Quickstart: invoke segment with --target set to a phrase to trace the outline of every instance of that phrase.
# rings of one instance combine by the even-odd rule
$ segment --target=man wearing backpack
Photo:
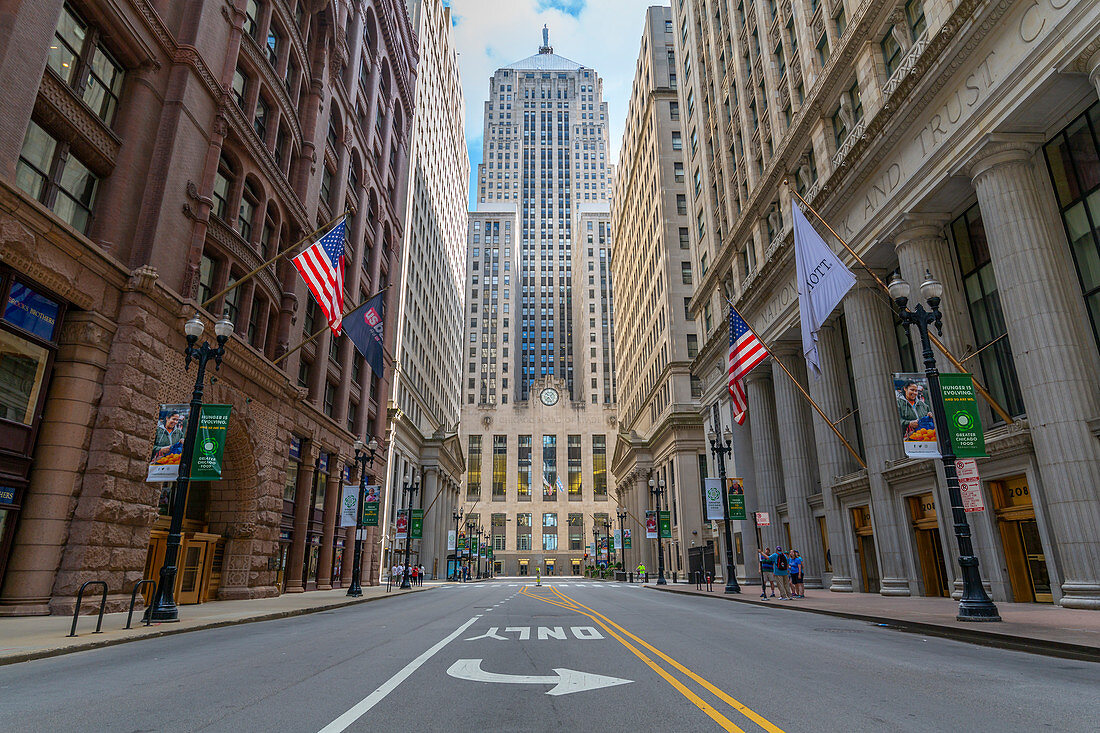
[[[773,564],[773,573],[775,580],[779,587],[780,595],[780,600],[792,600],[791,595],[789,572],[789,559],[781,547],[777,546],[774,553],[769,558]]]

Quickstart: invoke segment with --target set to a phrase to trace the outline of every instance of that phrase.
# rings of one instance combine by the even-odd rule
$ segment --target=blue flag
[[[383,372],[384,332],[384,293],[380,292],[343,318],[343,330],[352,341],[357,349],[365,358],[375,375],[381,377]]]

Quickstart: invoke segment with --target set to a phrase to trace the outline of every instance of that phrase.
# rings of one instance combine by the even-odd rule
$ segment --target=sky
[[[608,103],[611,158],[617,161],[647,7],[662,4],[651,0],[444,0],[451,7],[455,45],[458,52],[465,103],[465,130],[471,165],[470,207],[475,209],[477,168],[482,158],[483,107],[487,97],[490,77],[496,69],[535,54],[541,44],[543,24],[549,25],[551,45],[555,53],[595,70],[603,80],[604,101]]]

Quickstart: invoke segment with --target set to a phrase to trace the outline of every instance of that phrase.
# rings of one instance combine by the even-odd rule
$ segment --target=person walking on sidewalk
[[[775,580],[779,587],[780,595],[780,600],[792,600],[790,586],[790,570],[789,559],[780,546],[777,546],[774,553],[770,557],[773,564],[773,572]]]
[[[799,552],[795,550],[791,550],[789,554],[790,578],[792,594],[793,598],[804,598],[804,562]]]
[[[419,583],[422,587],[425,574],[425,569],[422,563],[419,566]]]
[[[771,548],[764,548],[763,551],[758,550],[758,555],[760,566],[762,591],[761,598],[767,600],[767,587],[769,582],[771,583],[772,591],[771,597],[775,597],[775,583],[773,575],[773,565],[771,552]]]

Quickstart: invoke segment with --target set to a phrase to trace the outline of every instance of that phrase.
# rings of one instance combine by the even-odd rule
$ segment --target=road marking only
[[[475,616],[459,627],[408,664],[380,686],[372,693],[323,728],[319,733],[341,733],[381,701],[400,684],[446,645],[459,636],[478,620],[479,616]]]

